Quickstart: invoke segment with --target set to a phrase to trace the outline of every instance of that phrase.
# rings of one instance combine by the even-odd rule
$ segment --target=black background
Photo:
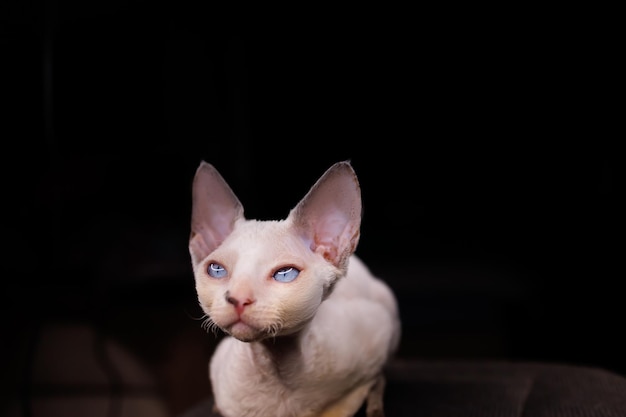
[[[2,5],[2,138],[4,281],[9,332],[32,320],[92,315],[101,319],[118,306],[193,303],[193,284],[187,251],[191,179],[201,159],[214,163],[240,198],[249,218],[282,219],[331,163],[350,159],[360,179],[364,209],[359,255],[398,292],[405,335],[400,354],[411,357],[487,357],[555,361],[600,366],[625,374],[623,330],[624,304],[618,240],[617,170],[622,160],[611,124],[618,112],[610,104],[614,58],[598,40],[609,39],[611,27],[596,27],[594,17],[566,10],[433,7],[306,7],[230,9],[187,2],[68,2],[30,3],[13,1]]]

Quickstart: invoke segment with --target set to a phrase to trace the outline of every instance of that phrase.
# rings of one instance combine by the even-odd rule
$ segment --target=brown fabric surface
[[[389,366],[385,403],[386,417],[626,417],[626,378],[603,369],[571,365],[536,363],[518,363],[487,361],[483,362],[440,362],[398,361]],[[208,397],[206,401],[179,417],[219,417],[212,412],[212,400]],[[357,415],[365,415],[362,410]]]

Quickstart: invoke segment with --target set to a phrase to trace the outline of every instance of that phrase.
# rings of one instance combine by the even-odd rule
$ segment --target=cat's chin
[[[243,342],[252,342],[264,339],[268,335],[263,332],[241,321],[238,321],[227,328],[226,330],[229,335]]]

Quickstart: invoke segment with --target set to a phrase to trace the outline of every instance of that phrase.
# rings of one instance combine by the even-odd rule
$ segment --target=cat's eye
[[[290,282],[294,280],[298,276],[300,271],[293,267],[284,267],[279,269],[274,273],[273,277],[276,281],[281,282]]]
[[[216,263],[210,263],[207,269],[208,275],[214,278],[223,278],[227,276],[227,272],[225,268],[221,265]]]

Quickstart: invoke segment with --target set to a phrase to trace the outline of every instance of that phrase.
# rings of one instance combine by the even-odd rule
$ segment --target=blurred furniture
[[[385,401],[386,417],[621,417],[626,416],[626,378],[606,370],[597,368],[553,363],[486,361],[400,361],[392,364],[388,371],[388,380]],[[213,403],[210,397],[178,417],[218,417],[212,410]],[[357,415],[364,416],[363,408]]]

